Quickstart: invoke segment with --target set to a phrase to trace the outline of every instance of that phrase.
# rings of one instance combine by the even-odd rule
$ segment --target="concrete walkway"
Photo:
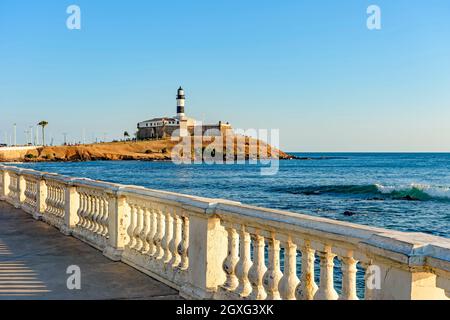
[[[129,299],[181,299],[175,290],[120,262],[114,262],[103,256],[101,252],[74,238],[65,236],[54,228],[42,222],[34,220],[31,216],[22,211],[15,208],[0,200],[0,299]],[[67,268],[72,265],[80,266],[81,271],[81,290],[68,290],[67,285],[67,280],[70,275],[66,273]]]

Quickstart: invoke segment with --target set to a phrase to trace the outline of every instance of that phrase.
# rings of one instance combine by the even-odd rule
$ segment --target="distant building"
[[[180,87],[177,93],[177,115],[173,117],[164,117],[154,118],[146,121],[140,122],[137,125],[138,130],[137,135],[137,140],[158,139],[172,136],[175,130],[179,129],[178,136],[193,136],[195,132],[200,132],[204,135],[208,133],[214,135],[223,135],[228,130],[232,129],[230,124],[219,121],[218,124],[212,124],[204,125],[200,128],[195,126],[200,125],[195,119],[186,117],[185,112],[185,95],[184,90]]]

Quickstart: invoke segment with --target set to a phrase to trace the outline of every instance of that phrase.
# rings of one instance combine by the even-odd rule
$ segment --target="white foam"
[[[409,191],[414,189],[419,190],[427,194],[431,197],[436,198],[445,198],[450,199],[450,187],[440,186],[432,186],[425,184],[412,183],[408,185],[398,185],[396,186],[392,185],[388,185],[376,184],[377,189],[384,194],[389,194],[396,191]]]

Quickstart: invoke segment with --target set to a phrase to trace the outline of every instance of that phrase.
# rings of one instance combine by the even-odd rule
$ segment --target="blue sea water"
[[[202,196],[234,200],[253,205],[286,210],[362,224],[412,232],[422,232],[446,237],[450,237],[450,154],[414,153],[345,153],[305,154],[296,154],[311,160],[292,160],[280,161],[279,172],[273,176],[261,176],[261,165],[241,164],[207,165],[209,164],[177,165],[170,162],[125,161],[119,162],[110,161],[61,163],[26,163],[21,166],[49,172],[55,172],[70,176],[85,177],[119,183],[138,185],[151,188]]]

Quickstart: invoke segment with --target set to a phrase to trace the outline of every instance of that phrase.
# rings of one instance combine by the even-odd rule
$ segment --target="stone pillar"
[[[21,174],[19,172],[18,177],[18,202],[16,206],[16,208],[20,208],[24,202],[26,197],[25,198],[26,182],[25,177]]]
[[[219,218],[208,213],[198,214],[196,213],[189,216],[190,225],[189,230],[189,283],[184,286],[180,289],[180,293],[183,297],[193,299],[213,299],[219,285],[223,285],[226,280],[226,275],[223,269],[223,263],[227,256],[227,231],[221,226]]]
[[[364,243],[360,243],[360,248],[364,250],[371,263],[362,263],[366,269],[366,299],[381,300],[411,300],[434,299],[445,299],[446,295],[444,290],[437,287],[436,282],[436,275],[430,272],[426,266],[426,260],[427,256],[426,249],[429,243],[433,243],[436,239],[435,237],[422,234],[390,233],[374,235]]]
[[[65,187],[65,208],[64,223],[61,228],[61,232],[67,236],[71,235],[73,230],[78,222],[78,219],[79,197],[75,186],[69,181]]]
[[[36,206],[37,208],[33,215],[34,219],[39,220],[41,219],[46,209],[47,188],[45,180],[42,177],[38,180],[37,185],[37,204]]]
[[[437,276],[436,282],[436,286],[440,287],[438,288],[443,288],[443,292],[444,291],[447,298],[448,299],[450,299],[450,278],[444,275],[445,276]]]
[[[10,178],[9,173],[6,169],[3,169],[1,174],[3,175],[3,186],[1,190],[0,191],[0,198],[1,200],[5,200],[7,198],[9,191]]]
[[[444,290],[436,287],[436,275],[428,272],[424,272],[419,269],[413,268],[405,268],[384,263],[375,263],[373,264],[379,267],[380,275],[380,279],[379,288],[373,288],[370,295],[372,300],[422,300],[431,299],[436,300],[443,299],[447,299],[446,295]]]
[[[109,240],[108,244],[104,250],[103,254],[110,259],[114,261],[121,261],[122,255],[124,249],[127,232],[126,227],[126,221],[128,217],[129,213],[129,209],[126,200],[126,196],[122,195],[115,191],[109,195],[108,202],[108,220]]]

